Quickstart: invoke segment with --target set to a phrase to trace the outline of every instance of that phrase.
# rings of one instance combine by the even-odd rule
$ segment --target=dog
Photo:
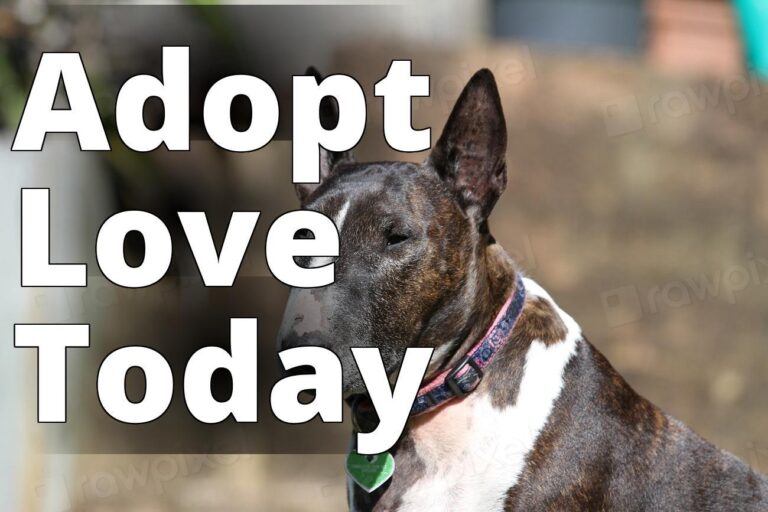
[[[470,79],[457,101],[439,139],[424,163],[389,162],[355,163],[350,154],[322,151],[321,183],[295,186],[303,208],[320,212],[333,219],[340,234],[340,257],[335,261],[336,281],[323,289],[291,289],[279,336],[280,349],[311,345],[329,348],[342,360],[344,394],[353,404],[365,403],[365,387],[351,355],[350,347],[378,347],[389,375],[396,375],[406,347],[434,348],[424,383],[402,436],[392,450],[397,468],[390,480],[370,494],[352,482],[348,486],[349,509],[355,511],[732,511],[768,511],[768,479],[735,457],[711,445],[681,423],[638,395],[584,336],[578,324],[534,281],[524,276],[490,233],[488,217],[506,186],[506,124],[493,73],[482,69]],[[359,406],[352,410],[357,423],[371,421],[370,408]],[[338,116],[328,104],[321,108],[321,116]]]

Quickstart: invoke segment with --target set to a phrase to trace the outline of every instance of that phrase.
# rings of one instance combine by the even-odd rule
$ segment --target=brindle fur
[[[485,330],[515,285],[516,268],[508,255],[489,233],[487,218],[506,184],[506,131],[498,93],[491,72],[482,69],[470,81],[460,97],[430,158],[421,165],[397,162],[354,164],[349,156],[323,153],[322,183],[296,187],[303,206],[333,216],[347,202],[350,206],[341,233],[341,256],[336,262],[336,283],[324,289],[291,293],[311,293],[322,313],[318,326],[302,326],[304,315],[287,311],[281,336],[282,348],[308,344],[327,346],[339,354],[344,370],[344,391],[351,396],[365,391],[348,351],[351,346],[380,347],[388,371],[395,371],[407,346],[443,348],[431,374],[453,366]],[[515,485],[507,491],[503,507],[507,511],[768,511],[768,480],[731,455],[717,449],[633,391],[593,346],[583,338],[564,370],[563,387]],[[565,338],[568,329],[550,301],[530,295],[508,342],[485,370],[485,377],[473,396],[489,396],[494,407],[503,410],[516,402],[525,367],[525,357],[533,341],[554,346]],[[453,404],[410,420],[399,442],[392,449],[398,467],[391,481],[370,495],[355,486],[349,499],[356,511],[398,511],[404,495],[418,487],[428,468],[418,453],[416,431],[459,401]],[[387,246],[387,234],[394,231],[409,235],[408,243]]]

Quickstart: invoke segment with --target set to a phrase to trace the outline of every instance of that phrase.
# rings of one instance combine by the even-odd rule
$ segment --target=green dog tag
[[[353,451],[348,454],[346,462],[346,470],[348,475],[353,479],[356,484],[369,493],[373,492],[392,477],[395,467],[395,461],[393,456],[388,452],[376,455],[372,455],[364,456]]]

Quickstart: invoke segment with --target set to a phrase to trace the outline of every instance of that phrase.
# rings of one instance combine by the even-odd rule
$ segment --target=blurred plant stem
[[[23,110],[25,99],[25,94],[21,85],[21,81],[11,63],[7,43],[0,41],[0,119],[2,120],[0,128],[6,128],[15,126],[19,119]]]

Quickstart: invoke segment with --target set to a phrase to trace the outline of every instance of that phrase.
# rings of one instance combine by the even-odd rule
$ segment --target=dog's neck
[[[428,378],[448,368],[454,367],[466,354],[488,328],[509,296],[514,293],[517,272],[513,260],[498,243],[493,242],[480,246],[473,262],[474,268],[468,277],[475,281],[465,283],[465,287],[472,292],[467,294],[466,310],[471,312],[459,338],[455,340],[440,364],[435,366]]]
[[[446,369],[456,369],[460,361],[477,348],[476,344],[489,332],[491,327],[501,320],[502,310],[507,308],[516,310],[510,328],[514,327],[524,307],[524,288],[517,275],[512,258],[497,244],[493,242],[479,248],[472,264],[470,274],[477,282],[466,282],[464,287],[473,292],[471,299],[461,305],[464,310],[472,312],[467,316],[469,324],[459,330],[460,334],[452,340],[444,343],[451,350],[446,354],[437,354],[440,359],[439,364],[431,366],[424,380],[425,384],[435,379],[431,384],[435,386],[443,385]],[[356,424],[356,428],[366,432],[372,430],[379,421],[368,398],[357,397],[349,401]],[[523,287],[520,304],[511,304],[512,298],[517,292],[518,285]],[[433,400],[428,410],[440,410],[446,404]],[[493,356],[491,354],[483,365],[489,363]],[[415,415],[423,415],[426,411],[420,411]],[[506,338],[510,333],[502,335]]]

